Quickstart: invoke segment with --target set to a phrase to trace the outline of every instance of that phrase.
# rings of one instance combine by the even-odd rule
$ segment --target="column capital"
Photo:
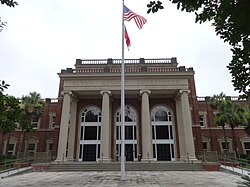
[[[139,92],[141,96],[143,93],[147,93],[149,96],[151,92],[151,90],[140,90]]]
[[[188,94],[190,93],[190,90],[188,89],[182,89],[177,92],[181,94],[185,92]]]
[[[71,91],[62,91],[61,94],[63,96],[67,94],[71,96],[73,96],[73,92]]]
[[[111,91],[109,90],[104,90],[100,91],[100,94],[103,95],[104,93],[108,93],[106,94],[111,95]]]

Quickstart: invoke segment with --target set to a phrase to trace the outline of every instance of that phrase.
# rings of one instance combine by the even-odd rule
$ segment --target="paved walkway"
[[[98,186],[105,187],[126,186],[141,187],[207,187],[225,187],[250,186],[250,183],[247,184],[247,181],[243,179],[239,176],[228,173],[222,172],[202,172],[176,171],[154,172],[135,172],[126,172],[126,181],[120,181],[120,172],[32,172],[23,174],[0,179],[0,186],[3,187],[59,187],[68,186],[81,187],[79,186],[96,187]]]

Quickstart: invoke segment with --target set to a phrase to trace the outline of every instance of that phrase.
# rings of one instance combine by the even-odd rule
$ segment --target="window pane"
[[[125,122],[132,122],[133,121],[129,116],[125,116]]]
[[[205,115],[203,114],[201,115],[199,115],[199,119],[200,125],[201,127],[205,127]]]
[[[79,157],[81,160],[82,156],[82,149],[83,145],[81,143],[80,146]]]
[[[173,139],[172,126],[171,125],[169,126],[170,130],[170,139]]]
[[[29,144],[28,149],[30,151],[34,151],[35,149],[35,144]]]
[[[49,143],[49,151],[52,151],[53,147],[53,143]]]
[[[134,130],[134,138],[136,141],[137,137],[136,130],[136,126],[133,126]]]
[[[155,139],[155,132],[154,129],[155,131],[155,126],[152,126],[152,139]]]
[[[132,126],[125,126],[125,139],[127,139],[128,141],[128,139],[132,140],[133,139],[133,135]]]
[[[101,138],[101,127],[99,125],[98,130],[98,140],[102,139]]]
[[[83,140],[83,126],[81,126],[80,139],[81,140]]]
[[[52,119],[51,126],[53,128],[54,128],[56,123],[56,116],[52,116],[52,117],[51,121]]]
[[[226,150],[226,146],[225,142],[222,142],[222,149],[225,150]],[[229,150],[229,142],[227,142],[227,146]]]
[[[135,158],[137,158],[137,144],[134,144],[134,146]]]
[[[207,142],[203,142],[203,150],[207,150]]]
[[[100,158],[100,144],[98,144],[97,147],[97,158]]]
[[[91,111],[88,111],[85,116],[85,122],[98,122],[98,115],[93,115],[95,114]]]
[[[173,159],[174,157],[174,146],[175,145],[171,144],[172,156]]]
[[[120,140],[120,126],[116,126],[116,140]]]
[[[245,149],[249,149],[250,151],[250,142],[244,142],[244,145]]]
[[[162,109],[158,109],[156,113],[155,114],[155,121],[168,121],[167,118],[167,113]]]
[[[168,126],[156,126],[156,139],[169,139],[169,135]]]
[[[156,150],[156,144],[153,144],[153,158],[156,158],[156,153],[155,148]]]
[[[85,140],[97,140],[97,127],[86,126],[85,128],[84,139]]]
[[[14,144],[9,144],[8,147],[8,151],[13,151],[14,149]]]

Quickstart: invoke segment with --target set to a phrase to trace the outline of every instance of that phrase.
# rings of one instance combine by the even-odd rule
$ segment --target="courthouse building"
[[[178,66],[176,58],[156,59],[125,59],[125,151],[126,161],[174,161],[190,159],[197,160],[197,153],[204,151],[222,151],[226,148],[222,128],[215,124],[214,119],[216,111],[212,110],[209,103],[209,97],[197,97],[196,93],[193,68],[187,68],[183,66]],[[98,60],[83,60],[77,59],[74,69],[70,68],[64,69],[58,74],[60,78],[59,93],[57,100],[47,99],[42,117],[34,123],[37,131],[30,135],[25,147],[30,152],[46,152],[51,151],[57,161],[67,160],[72,161],[96,161],[100,159],[104,162],[110,162],[119,161],[121,152],[121,60],[114,59]],[[245,132],[244,127],[239,126],[235,130],[238,151],[247,155],[250,151],[250,138]],[[17,146],[20,136],[20,131],[11,133],[10,145],[8,149],[8,154],[17,155]],[[226,133],[229,150],[233,152],[232,135],[230,128],[226,126]],[[245,105],[249,104],[249,100],[239,101],[232,97],[232,101]],[[4,143],[6,151],[6,138],[1,136],[0,140]]]

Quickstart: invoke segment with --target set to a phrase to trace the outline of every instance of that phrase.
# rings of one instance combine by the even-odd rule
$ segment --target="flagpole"
[[[125,105],[124,82],[125,77],[124,74],[124,17],[123,13],[124,5],[124,0],[122,0],[122,53],[121,70],[121,176],[120,180],[126,180],[125,173],[125,139],[124,135],[125,127],[125,115],[124,117],[125,111]]]

